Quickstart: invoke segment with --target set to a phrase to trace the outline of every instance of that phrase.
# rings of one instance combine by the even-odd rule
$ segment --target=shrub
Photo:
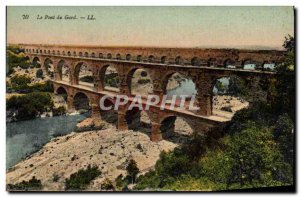
[[[7,62],[7,69],[8,67],[7,75],[13,73],[13,68],[20,66],[21,68],[26,69],[30,67],[30,64],[28,60],[18,47],[8,47],[6,52]]]
[[[66,109],[64,106],[60,106],[56,108],[53,108],[52,113],[53,111],[53,116],[56,116],[65,115],[67,110]]]
[[[19,120],[26,120],[35,118],[37,115],[46,111],[53,108],[53,102],[50,94],[48,93],[38,92],[34,92],[25,95],[19,96],[13,96],[8,99],[6,104],[7,108],[7,109],[11,109],[16,111],[17,112],[16,119]]]
[[[146,84],[151,82],[150,79],[139,79],[138,82],[140,84]]]
[[[16,75],[14,76],[10,79],[10,80],[12,88],[12,89],[19,90],[17,91],[23,90],[23,91],[27,89],[28,89],[28,85],[31,81],[31,78],[25,75]]]
[[[94,81],[94,80],[93,76],[83,76],[85,77],[81,77],[80,80],[80,81],[84,82],[93,83]]]
[[[43,78],[43,70],[42,69],[38,69],[36,72],[36,77],[39,78]]]
[[[86,188],[90,183],[93,180],[100,175],[101,175],[101,171],[99,170],[97,166],[91,167],[89,164],[87,168],[88,169],[81,169],[77,172],[72,174],[69,179],[66,179],[65,182],[65,189],[68,190],[82,190]]]
[[[53,182],[58,182],[59,178],[60,179],[59,175],[55,174],[53,174]]]
[[[36,190],[40,190],[42,189],[42,185],[40,180],[36,179],[34,175],[29,181],[23,181],[19,183],[15,184],[8,184],[7,186],[7,190],[10,191],[23,191]]]
[[[126,168],[127,173],[130,178],[132,183],[134,183],[135,180],[138,173],[139,173],[139,169],[138,168],[135,160],[131,159],[130,159],[128,164]]]
[[[115,189],[111,181],[107,178],[105,178],[101,185],[101,190],[115,190]]]

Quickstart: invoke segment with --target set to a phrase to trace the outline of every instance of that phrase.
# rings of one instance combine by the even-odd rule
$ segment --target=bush
[[[21,191],[40,190],[42,189],[42,185],[40,180],[36,179],[34,175],[29,181],[22,181],[21,183],[13,184],[8,184],[7,186],[7,190],[10,191]]]
[[[64,106],[60,106],[56,108],[53,108],[52,113],[53,111],[53,116],[58,116],[65,115],[67,110],[66,109]]]
[[[31,78],[25,75],[17,75],[13,76],[10,80],[12,90],[13,89],[19,91],[26,91],[24,90],[28,89],[28,85],[31,81]]]
[[[58,182],[59,178],[60,179],[59,175],[55,174],[53,174],[53,182]]]
[[[37,115],[46,111],[53,108],[53,102],[50,94],[48,93],[38,92],[35,92],[20,96],[13,96],[8,99],[6,104],[7,108],[7,110],[14,110],[17,112],[16,119],[19,120],[26,120],[35,118]]]
[[[139,79],[138,82],[140,84],[146,84],[151,82],[150,79]]]
[[[43,78],[43,70],[42,69],[38,69],[36,72],[36,77],[39,78]]]
[[[89,164],[87,168],[88,169],[81,169],[77,172],[71,175],[70,178],[65,180],[65,189],[68,190],[82,190],[86,188],[90,183],[93,180],[100,175],[101,175],[101,171],[99,170],[97,166],[93,167],[92,168]]]
[[[105,179],[101,185],[101,190],[115,190],[115,189],[111,181],[107,178],[105,178]]]
[[[81,76],[80,81],[89,83],[93,83],[94,81],[94,80],[93,76],[83,76],[85,77],[82,77]]]
[[[7,60],[7,69],[8,67],[7,75],[13,73],[13,69],[18,66],[24,69],[26,69],[30,67],[30,64],[28,60],[25,56],[24,53],[21,53],[21,50],[16,47],[13,48],[9,47],[8,47],[6,52]]]
[[[130,178],[132,183],[134,183],[137,175],[139,172],[139,170],[135,161],[136,160],[130,159],[128,164],[126,168],[127,173]]]

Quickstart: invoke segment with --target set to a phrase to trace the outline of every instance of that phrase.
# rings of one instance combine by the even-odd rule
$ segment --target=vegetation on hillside
[[[19,183],[15,184],[7,184],[7,190],[10,191],[40,191],[42,189],[42,185],[40,180],[36,179],[34,175],[29,181],[23,181]]]
[[[195,134],[191,142],[168,153],[163,152],[155,166],[155,170],[138,177],[136,185],[134,189],[139,190],[147,189],[158,190],[195,190],[199,191],[237,189],[267,187],[293,185],[294,160],[294,123],[295,93],[294,50],[294,39],[289,36],[283,45],[288,51],[283,63],[277,66],[277,73],[276,80],[268,80],[267,83],[256,83],[254,88],[261,89],[269,93],[266,98],[259,94],[252,102],[248,109],[244,109],[236,113],[231,122],[224,130],[224,136],[218,139],[207,136],[202,136]],[[251,96],[251,92],[247,92],[234,82],[231,90],[238,91],[239,95],[246,96]]]
[[[77,191],[78,190],[82,190],[86,188],[90,183],[93,180],[97,177],[101,175],[101,171],[96,166],[92,167],[89,164],[86,169],[80,169],[78,172],[71,174],[70,178],[67,178],[65,181],[65,190],[73,190]]]
[[[16,120],[25,120],[32,119],[36,117],[40,114],[47,111],[51,110],[53,107],[53,102],[50,93],[40,92],[33,92],[28,94],[19,96],[13,96],[8,99],[6,104],[7,108],[7,110],[11,110],[15,112],[16,114],[15,116]]]

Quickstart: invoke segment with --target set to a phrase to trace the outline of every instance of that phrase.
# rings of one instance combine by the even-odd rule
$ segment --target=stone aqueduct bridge
[[[224,77],[237,76],[243,79],[248,85],[255,78],[263,80],[273,75],[272,72],[264,70],[264,64],[272,63],[276,64],[281,62],[285,51],[249,50],[221,49],[160,48],[132,47],[109,47],[87,46],[69,46],[47,45],[21,45],[25,52],[31,61],[38,60],[45,70],[45,61],[51,61],[54,68],[54,79],[53,81],[55,92],[60,88],[64,88],[67,93],[67,101],[69,109],[74,107],[73,101],[76,94],[83,93],[88,97],[92,111],[93,116],[100,116],[100,110],[99,101],[102,96],[107,95],[112,95],[115,99],[117,94],[125,94],[132,98],[131,87],[131,80],[136,69],[142,69],[146,70],[152,79],[153,87],[153,93],[161,97],[166,93],[166,89],[169,77],[176,72],[192,79],[197,88],[196,105],[201,109],[195,112],[187,111],[181,111],[166,109],[162,111],[158,106],[151,106],[147,113],[151,121],[151,140],[158,141],[162,139],[161,127],[163,123],[167,118],[177,116],[183,117],[186,120],[193,130],[204,133],[210,131],[212,127],[216,128],[222,128],[229,119],[214,116],[212,113],[212,105],[213,87],[217,79]],[[116,68],[120,81],[119,92],[113,92],[104,88],[104,80],[105,72],[109,65]],[[90,87],[79,85],[79,74],[81,65],[86,65],[92,70],[94,81],[94,86]],[[118,109],[118,129],[127,129],[126,115],[128,105]],[[62,67],[66,65],[70,68],[69,83],[62,81]],[[248,70],[242,68],[249,63],[257,65],[255,70]]]

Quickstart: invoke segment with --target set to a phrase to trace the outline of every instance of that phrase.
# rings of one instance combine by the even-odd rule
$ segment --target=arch
[[[84,57],[89,57],[89,56],[88,52],[85,52],[84,55]]]
[[[76,51],[73,51],[73,56],[76,57]]]
[[[177,56],[175,59],[175,64],[179,65],[183,64],[183,58],[182,60],[181,56]]]
[[[62,51],[62,55],[65,56],[65,51]]]
[[[236,68],[235,63],[235,61],[229,58],[225,60],[223,64],[224,68]]]
[[[41,49],[40,51],[41,55],[43,52]]]
[[[52,54],[55,55],[55,50],[54,51],[53,49]]]
[[[152,55],[151,54],[148,58],[149,63],[150,62],[154,62],[155,61],[155,57]]]
[[[197,57],[193,57],[191,60],[191,65],[194,66],[200,66],[201,63],[199,58]]]
[[[56,80],[60,80],[68,82],[72,81],[70,79],[71,76],[70,75],[70,69],[68,65],[67,66],[65,60],[60,60],[57,65],[58,79]]]
[[[161,59],[161,63],[163,64],[167,63],[167,57],[166,56],[162,56]]]
[[[137,57],[137,61],[140,62],[142,61],[142,55],[138,55]]]
[[[121,60],[121,54],[118,53],[116,56],[117,61],[118,60]]]
[[[47,54],[45,53],[47,53],[45,49],[43,53]]]
[[[131,54],[127,54],[126,57],[126,59],[127,61],[131,60]]]
[[[90,103],[90,99],[89,98],[85,93],[81,92],[78,92],[74,95],[73,100],[73,105],[76,111],[77,110],[82,110],[87,111],[91,109]]]
[[[71,52],[69,50],[67,53],[68,56],[71,56]]]
[[[31,53],[31,49],[29,49],[29,53]],[[49,51],[49,53],[50,53],[50,52]]]
[[[39,58],[38,57],[34,57],[32,61],[32,63],[33,67],[37,68],[41,68],[41,63]]]
[[[93,75],[92,70],[89,65],[85,62],[78,62],[75,67],[74,74],[74,82],[76,85],[81,84],[79,85],[92,86],[93,88],[94,84],[94,79]]]
[[[54,67],[53,62],[50,58],[46,58],[44,62],[44,67],[46,71],[48,76],[53,79],[54,77]]]
[[[217,116],[221,116],[227,118],[231,118],[234,113],[238,110],[248,106],[248,102],[247,102],[242,99],[242,95],[245,95],[247,90],[246,85],[246,81],[242,78],[236,75],[232,74],[228,75],[220,76],[213,81],[212,92],[211,97],[212,109],[212,114],[216,115]]]
[[[253,70],[257,69],[258,63],[249,58],[250,59],[246,59],[242,60],[241,67],[242,65],[242,69]]]
[[[174,95],[188,95],[190,98],[193,94],[194,96],[197,92],[197,89],[195,84],[191,78],[184,73],[182,73],[173,71],[168,73],[163,77],[162,86],[162,88],[164,95],[167,95],[169,99]]]
[[[57,55],[60,55],[60,51],[58,49],[57,51]]]
[[[107,54],[107,59],[111,59],[112,58],[112,54],[110,53]]]
[[[92,52],[91,57],[94,58],[95,58],[95,52]]]
[[[114,100],[110,98],[106,98],[103,103],[104,105],[104,107],[111,107],[111,110],[103,110],[100,106],[100,111],[101,119],[107,121],[105,122],[116,124],[118,120],[118,111],[116,110],[114,110],[115,101]]]
[[[57,88],[55,92],[57,95],[61,95],[66,103],[68,98],[68,93],[66,89],[63,87],[61,86]]]
[[[212,67],[210,66],[214,67],[217,67],[218,66],[218,62],[216,58],[209,58],[207,62],[208,67]]]
[[[48,50],[48,54],[52,53],[50,52],[52,51]]]
[[[79,52],[79,57],[82,57],[83,55],[83,53],[81,52]]]
[[[195,129],[192,124],[190,120],[190,119],[181,116],[171,115],[167,115],[166,117],[162,118],[160,124],[161,124],[160,129],[161,134],[163,139],[167,139],[175,142],[176,143],[182,143],[186,142],[195,131]]]
[[[110,91],[119,92],[119,73],[116,67],[112,65],[107,65],[109,64],[105,65],[100,69],[98,74],[99,80],[103,89],[110,90]]]
[[[273,71],[274,70],[276,66],[276,62],[274,61],[265,61],[261,64],[261,68],[260,69],[264,71]],[[257,69],[259,69],[258,67]]]
[[[103,53],[99,53],[99,58],[102,59],[103,59]]]
[[[125,114],[125,118],[128,128],[129,129],[136,130],[149,134],[151,133],[151,120],[149,115],[147,111],[143,110],[141,110],[137,107],[133,107],[131,110],[127,109]]]
[[[134,68],[130,70],[127,75],[127,80],[126,80],[130,95],[131,94],[138,94],[143,96],[144,95],[152,94],[153,92],[153,81],[149,73],[150,72],[145,69],[139,68]]]

